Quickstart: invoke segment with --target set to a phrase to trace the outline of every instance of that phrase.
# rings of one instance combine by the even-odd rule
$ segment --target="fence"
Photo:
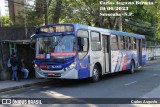
[[[160,42],[147,41],[147,45],[146,49],[147,55],[147,60],[155,60],[159,58],[160,58]]]

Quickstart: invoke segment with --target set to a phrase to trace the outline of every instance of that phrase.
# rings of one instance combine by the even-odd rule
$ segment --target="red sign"
[[[36,57],[37,58],[41,59],[45,58],[45,54],[37,54]]]
[[[76,52],[53,52],[55,53],[51,53],[51,56],[55,57],[56,56],[75,56],[76,54]]]
[[[44,69],[49,69],[49,66],[45,65],[38,65],[39,68]]]
[[[49,71],[48,76],[54,76],[55,74],[50,72]]]

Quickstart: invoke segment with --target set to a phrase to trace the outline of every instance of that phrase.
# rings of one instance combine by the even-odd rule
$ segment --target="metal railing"
[[[160,58],[160,42],[148,41],[147,40],[146,52],[147,56],[147,60],[155,60],[159,58]]]

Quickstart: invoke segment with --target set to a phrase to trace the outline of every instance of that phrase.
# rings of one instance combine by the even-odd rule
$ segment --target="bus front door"
[[[107,35],[102,35],[103,44],[103,48],[104,60],[103,59],[104,63],[103,64],[105,72],[106,73],[111,71],[110,68],[110,59],[109,55],[110,57],[109,50],[109,43],[110,45],[109,40],[109,36]]]

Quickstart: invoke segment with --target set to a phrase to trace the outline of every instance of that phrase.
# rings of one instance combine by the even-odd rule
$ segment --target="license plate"
[[[48,73],[48,76],[54,76],[56,74],[52,73]]]

